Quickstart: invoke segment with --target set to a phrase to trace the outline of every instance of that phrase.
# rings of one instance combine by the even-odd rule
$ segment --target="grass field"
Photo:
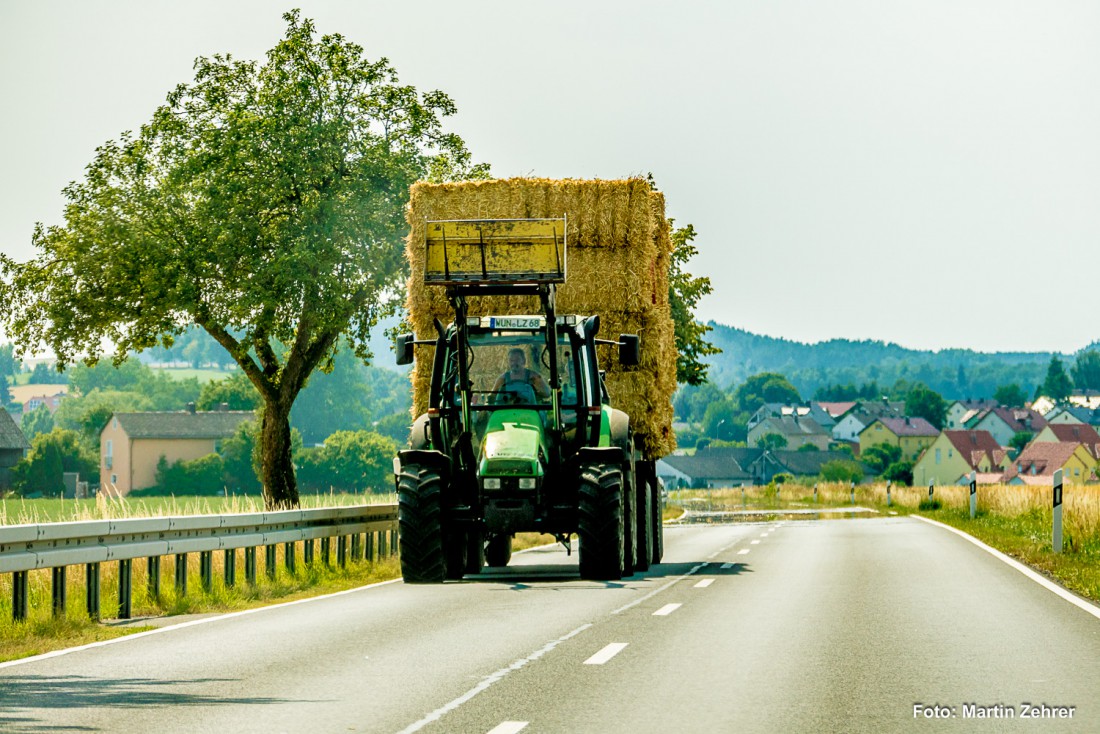
[[[220,380],[225,379],[233,375],[235,371],[230,371],[214,369],[176,368],[159,367],[153,369],[164,374],[177,381],[195,378],[201,383],[205,383],[211,380]]]

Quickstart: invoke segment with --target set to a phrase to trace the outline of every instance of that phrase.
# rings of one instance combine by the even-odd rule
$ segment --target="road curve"
[[[580,581],[572,558],[556,547],[518,554],[503,572],[440,586],[380,585],[311,601],[274,607],[0,668],[0,731],[462,732],[967,731],[1033,730],[1100,731],[1100,617],[1071,604],[956,534],[906,517],[682,526],[667,529],[665,563],[617,584]],[[1028,702],[1049,718],[1024,720]]]

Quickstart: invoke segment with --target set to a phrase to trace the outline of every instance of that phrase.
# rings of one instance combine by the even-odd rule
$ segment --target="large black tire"
[[[484,534],[478,530],[470,530],[467,534],[467,546],[465,574],[479,574],[485,564],[485,545]]]
[[[664,499],[660,480],[654,474],[649,477],[648,483],[653,507],[652,516],[653,520],[652,565],[659,564],[663,557],[663,540],[664,530],[663,519]]]
[[[446,569],[443,546],[442,517],[442,483],[440,475],[433,470],[415,465],[404,466],[398,481],[400,563],[404,580],[408,583],[440,583],[444,581]]]
[[[622,467],[622,490],[624,502],[624,547],[623,576],[631,576],[634,572],[638,563],[637,523],[638,510],[636,501],[634,464],[632,442],[627,448],[627,460]]]
[[[623,577],[624,547],[623,489],[622,472],[618,466],[595,464],[581,468],[578,486],[578,514],[579,562],[581,578],[599,580],[619,580]]]
[[[511,535],[494,535],[488,542],[486,548],[486,560],[488,565],[492,567],[500,567],[507,566],[510,560],[512,553],[512,541],[513,539]]]
[[[653,554],[653,505],[649,483],[643,471],[637,471],[635,475],[636,489],[636,519],[637,553],[635,568],[636,572],[644,572],[649,569]]]

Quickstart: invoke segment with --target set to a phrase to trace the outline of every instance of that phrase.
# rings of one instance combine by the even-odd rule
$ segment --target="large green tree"
[[[738,386],[734,393],[734,400],[740,410],[751,415],[766,403],[778,403],[789,405],[801,403],[801,398],[796,388],[782,374],[766,372],[751,376],[742,384]]]
[[[681,384],[698,385],[707,381],[707,367],[702,358],[720,353],[719,349],[706,340],[705,336],[713,328],[695,320],[694,310],[699,300],[713,290],[710,279],[704,276],[698,277],[693,276],[685,270],[686,263],[699,251],[692,243],[696,235],[693,225],[689,224],[681,228],[674,228],[674,220],[669,219],[673,249],[669,266],[669,297],[677,350],[677,382]]]
[[[1073,382],[1067,373],[1061,360],[1055,354],[1050,361],[1042,387],[1042,392],[1053,401],[1058,402],[1066,401],[1073,389]]]
[[[2,258],[6,284],[0,295],[0,312],[13,340],[27,351],[49,346],[63,365],[80,358],[94,363],[113,342],[119,363],[131,352],[168,344],[191,324],[200,326],[228,351],[259,392],[264,402],[261,442],[265,504],[271,508],[297,506],[298,492],[291,456],[290,410],[313,369],[327,367],[343,334],[359,357],[368,357],[368,337],[377,320],[393,308],[403,285],[402,243],[408,187],[418,179],[485,175],[484,167],[472,167],[462,139],[444,131],[441,119],[457,111],[449,96],[402,85],[388,60],[368,61],[362,48],[337,35],[318,36],[313,23],[294,12],[285,15],[286,34],[261,63],[220,55],[196,60],[194,83],[179,85],[139,131],[101,145],[83,180],[66,187],[65,225],[35,229],[36,258],[24,265]]]
[[[1012,383],[1000,386],[993,392],[993,398],[998,404],[1010,407],[1023,407],[1027,399],[1026,392],[1016,383]]]
[[[1083,390],[1100,390],[1100,352],[1093,350],[1088,350],[1078,354],[1071,369],[1072,381],[1077,388]]]
[[[937,429],[942,429],[945,424],[948,406],[946,402],[941,395],[923,384],[918,383],[909,390],[905,399],[905,407],[906,415],[916,417],[923,417]]]

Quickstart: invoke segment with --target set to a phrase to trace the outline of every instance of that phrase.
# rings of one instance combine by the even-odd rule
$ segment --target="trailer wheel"
[[[400,561],[403,578],[408,583],[441,583],[444,579],[446,569],[443,546],[441,495],[442,491],[441,477],[436,471],[415,465],[405,466],[398,479],[398,490],[400,546]]]
[[[636,523],[637,549],[635,567],[636,572],[644,572],[648,570],[653,556],[653,514],[654,510],[649,483],[643,471],[637,471],[635,475],[636,489]]]
[[[640,522],[639,515],[639,507],[637,503],[637,494],[635,490],[636,475],[634,470],[633,445],[632,440],[626,449],[628,458],[623,464],[622,471],[623,514],[624,532],[624,551],[623,576],[631,576],[638,568],[639,558],[641,550],[637,530]]]
[[[623,485],[622,472],[618,467],[595,464],[582,467],[579,479],[578,496],[578,535],[580,543],[579,556],[580,573],[582,578],[600,580],[618,580],[622,578],[624,557]]]
[[[663,519],[664,497],[662,482],[653,474],[649,476],[647,484],[651,495],[653,510],[652,516],[653,520],[652,565],[658,564],[662,561],[664,545],[663,541],[664,531]]]
[[[488,542],[486,549],[486,558],[488,566],[500,567],[505,566],[509,563],[512,553],[512,535],[493,535]]]

